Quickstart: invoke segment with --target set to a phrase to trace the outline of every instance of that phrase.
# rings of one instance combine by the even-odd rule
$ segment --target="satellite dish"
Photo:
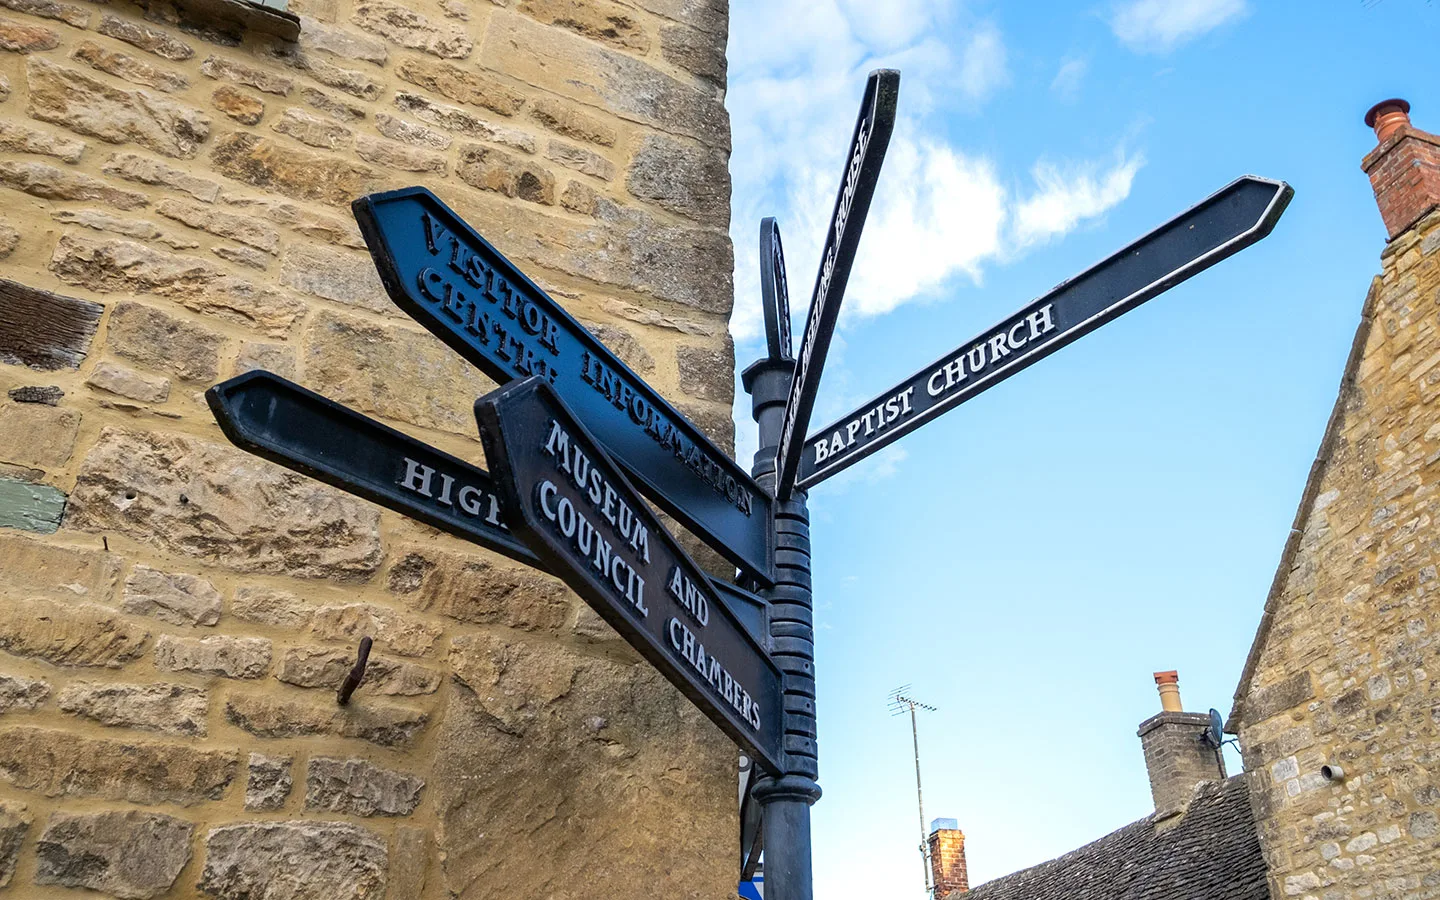
[[[1209,711],[1209,721],[1206,731],[1201,735],[1201,740],[1211,747],[1218,749],[1222,744],[1224,719],[1218,711],[1212,707]]]

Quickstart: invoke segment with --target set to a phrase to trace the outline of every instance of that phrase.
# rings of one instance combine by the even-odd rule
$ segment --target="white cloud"
[[[967,43],[960,63],[958,85],[966,97],[973,101],[978,101],[988,98],[994,91],[1008,83],[1007,52],[999,30],[993,23],[985,23],[974,30]]]
[[[1076,98],[1083,80],[1088,71],[1088,61],[1084,58],[1065,58],[1059,68],[1051,84],[1051,90],[1066,102],[1071,102]]]
[[[1060,166],[1042,161],[1034,166],[1032,174],[1038,190],[1015,208],[1014,241],[1018,249],[1047,241],[1072,230],[1083,221],[1100,216],[1128,196],[1135,176],[1145,160],[1138,154],[1127,159],[1122,153],[1117,153],[1117,159],[1109,169],[1101,173],[1095,164]]]
[[[1117,38],[1133,50],[1144,53],[1165,53],[1220,26],[1226,22],[1244,15],[1248,10],[1246,0],[1132,0],[1116,9],[1111,21],[1112,30]]]

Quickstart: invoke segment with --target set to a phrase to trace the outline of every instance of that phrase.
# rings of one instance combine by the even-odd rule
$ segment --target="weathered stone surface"
[[[632,10],[608,0],[521,0],[516,9],[542,23],[568,29],[587,38],[621,48],[635,51],[635,55],[643,55],[650,47],[650,39]]]
[[[434,24],[425,17],[403,6],[381,0],[363,0],[356,5],[352,20],[366,30],[379,35],[396,44],[425,52],[442,58],[461,59],[468,57],[474,48],[473,43],[462,28]]]
[[[308,86],[301,89],[300,96],[307,104],[339,121],[346,122],[354,122],[364,119],[367,114],[365,108],[341,99],[337,98],[317,89]]]
[[[420,95],[404,91],[398,91],[394,101],[397,108],[422,120],[449,130],[481,138],[492,142],[514,147],[528,153],[533,153],[537,147],[533,137],[517,129],[495,125],[458,107],[438,103]]]
[[[292,204],[282,202],[268,207],[266,213],[272,221],[288,226],[297,233],[333,244],[359,249],[365,249],[365,244],[353,219],[343,220],[306,210]]]
[[[164,232],[152,222],[115,216],[101,211],[85,209],[75,210],[61,210],[51,212],[52,218],[64,224],[73,224],[92,229],[153,241],[179,249],[193,249],[199,245],[193,240]]]
[[[86,147],[85,142],[61,137],[14,122],[4,120],[0,120],[0,151],[50,156],[69,163],[75,163],[79,161]]]
[[[0,461],[45,469],[62,467],[69,459],[74,449],[81,417],[75,410],[58,408],[43,405],[6,403],[0,406]]]
[[[0,5],[16,11],[39,17],[57,20],[78,28],[87,28],[89,21],[90,13],[87,8],[77,5],[49,0],[0,0]]]
[[[418,425],[474,436],[473,399],[494,389],[492,383],[429,334],[399,327],[382,327],[364,321],[323,311],[317,314],[307,332],[306,384],[329,397],[361,411]]]
[[[20,234],[18,230],[8,224],[0,223],[0,260],[8,258],[20,244]]]
[[[49,267],[62,280],[98,291],[146,292],[172,298],[194,311],[240,324],[276,337],[285,335],[304,310],[303,303],[281,292],[231,275],[205,261],[186,255],[171,254],[134,242],[117,239],[98,241],[68,233],[58,242]],[[162,327],[180,333],[189,352],[184,358],[140,359],[159,354],[161,348],[111,345],[116,352],[176,373],[183,379],[212,378],[215,372],[212,353],[224,340],[206,329],[171,318]],[[195,208],[195,216],[177,204],[167,207],[172,215],[215,228],[225,228],[224,219],[235,219],[237,231],[261,242],[268,228]],[[112,337],[115,317],[122,311],[138,317],[133,304],[122,303],[112,315]],[[165,314],[152,309],[147,320],[152,327],[160,327]]]
[[[257,753],[250,753],[248,761],[248,770],[245,799],[245,809],[253,811],[264,811],[282,808],[293,786],[293,756],[269,756]]]
[[[138,85],[155,88],[170,93],[182,91],[189,87],[189,80],[180,73],[163,69],[125,53],[106,49],[91,41],[86,40],[77,45],[70,55],[72,59],[82,62],[98,70]]]
[[[183,42],[172,37],[163,31],[109,14],[103,14],[96,27],[98,33],[124,41],[146,51],[167,59],[178,61],[188,59],[194,55],[193,49]]]
[[[408,58],[396,68],[396,74],[404,80],[455,101],[481,107],[506,116],[513,116],[524,104],[524,95],[514,90],[499,79],[484,72],[461,68],[447,63],[430,61],[420,58]]]
[[[594,189],[578,181],[571,181],[565,188],[560,197],[560,205],[565,208],[581,214],[593,216],[599,209],[599,195]]]
[[[726,857],[712,848],[734,841],[734,803],[727,774],[733,767],[734,747],[649,666],[618,663],[545,642],[481,633],[455,639],[450,656],[457,682],[435,740],[435,768],[427,782],[427,798],[440,821],[437,837],[447,887],[453,895],[482,900],[514,896],[543,896],[569,900],[624,891],[626,885],[644,883],[657,896],[682,895],[700,885],[722,885],[729,876]],[[683,830],[644,824],[684,820]],[[600,862],[618,857],[627,860],[621,869]]]
[[[221,336],[196,324],[174,317],[155,308],[129,302],[121,302],[110,315],[108,347],[117,354],[145,365],[169,371],[183,380],[212,382],[218,373],[218,350],[224,344]]]
[[[52,534],[57,530],[66,505],[66,495],[54,487],[35,483],[45,474],[41,471],[4,466],[4,474],[0,476],[0,528],[12,528],[42,534]]]
[[[149,615],[177,625],[213,625],[218,621],[222,605],[220,594],[209,581],[191,574],[162,572],[143,565],[137,565],[126,581],[122,605],[123,611],[137,615]]]
[[[728,26],[729,0],[636,0],[636,5],[645,10],[704,31],[724,34]]]
[[[476,144],[461,146],[457,173],[461,180],[477,188],[490,191],[540,204],[553,205],[555,201],[555,180],[553,175],[541,166],[496,149]]]
[[[218,170],[229,177],[265,189],[273,189],[298,200],[313,200],[337,205],[346,204],[364,194],[373,192],[379,183],[377,173],[368,167],[333,157],[291,147],[251,134],[237,133],[217,140],[211,157]]]
[[[392,897],[423,897],[431,847],[429,829],[417,826],[400,826],[393,832],[390,856],[389,883]]]
[[[270,640],[259,638],[240,638],[225,636],[212,636],[198,639],[161,635],[156,642],[154,656],[156,668],[162,671],[194,673],[241,679],[259,678],[267,673],[271,665],[272,647]]]
[[[163,403],[169,398],[170,382],[167,378],[148,376],[108,361],[101,361],[85,383],[90,386],[120,396],[146,403]]]
[[[388,58],[388,48],[383,40],[328,24],[307,16],[301,15],[300,46],[306,50],[321,50],[346,60],[358,59],[383,66]]]
[[[315,117],[297,109],[292,108],[286,110],[280,119],[274,122],[272,128],[277,132],[294,138],[310,146],[331,150],[347,147],[353,139],[353,132],[344,126],[331,121]]]
[[[265,109],[264,101],[260,98],[225,84],[216,89],[212,95],[212,105],[222,113],[241,124],[250,125],[258,124],[263,116]]]
[[[0,185],[24,192],[46,199],[92,201],[103,203],[121,209],[128,210],[146,206],[148,199],[142,194],[113,187],[105,181],[83,174],[66,172],[48,164],[28,161],[0,160]]]
[[[389,299],[370,259],[356,254],[305,243],[292,243],[287,246],[282,265],[281,282],[287,286],[311,295],[381,313],[396,314],[396,308]]]
[[[34,710],[47,699],[51,691],[50,685],[43,680],[16,675],[0,674],[0,715],[15,710]],[[0,804],[0,870],[3,870],[4,848],[3,804]]]
[[[210,119],[198,110],[141,89],[126,91],[111,87],[81,71],[59,66],[40,58],[32,58],[27,65],[29,92],[28,112],[32,117],[62,125],[72,130],[115,144],[135,143],[168,156],[180,158],[192,158],[210,134]]]
[[[157,205],[156,212],[189,226],[212,234],[241,242],[273,254],[277,252],[279,245],[279,235],[274,229],[249,217],[231,214],[206,206],[179,200],[165,199]]]
[[[331,640],[356,641],[365,636],[371,636],[379,646],[400,655],[413,657],[429,655],[443,631],[439,626],[412,615],[375,604],[357,603],[356,604],[324,606],[305,616],[304,621],[309,623],[312,634],[319,638]]]
[[[22,789],[39,791],[48,796],[91,796],[142,804],[171,803],[187,806],[219,798],[234,778],[237,762],[235,751],[199,749],[184,743],[131,742],[127,740],[87,737],[71,731],[23,726],[0,729],[0,776]]]
[[[90,889],[122,898],[152,898],[168,891],[190,858],[193,824],[164,814],[136,811],[77,814],[60,811],[52,814],[36,846],[38,866],[34,882]]]
[[[97,721],[104,725],[126,727],[177,735],[204,736],[208,697],[203,689],[175,684],[133,684],[73,682],[64,688],[57,700],[60,709],[65,712]]]
[[[7,390],[7,396],[16,403],[23,403],[40,404],[53,407],[57,406],[60,400],[65,396],[65,392],[57,386],[51,385],[44,386],[36,385],[24,385]]]
[[[655,362],[652,356],[630,331],[612,324],[585,322],[586,328],[602,342],[606,347],[617,355],[625,364],[638,373],[644,374],[654,372]]]
[[[672,25],[661,28],[660,35],[662,55],[669,62],[719,86],[725,86],[727,71],[726,48],[726,36],[724,32],[708,32],[679,25]]]
[[[104,603],[110,600],[118,585],[122,562],[119,556],[98,549],[85,549],[66,546],[49,541],[39,541],[12,534],[0,534],[0,558],[5,561],[5,575],[0,580],[0,597],[29,598],[43,595],[73,601],[78,599]]]
[[[440,614],[473,624],[499,624],[527,631],[557,632],[565,624],[573,595],[560,581],[531,569],[494,563],[482,557],[437,551],[418,547],[406,548],[388,575],[387,587],[418,610]]]
[[[384,84],[366,73],[337,66],[314,54],[304,52],[292,55],[287,61],[307,73],[316,80],[329,87],[335,88],[362,99],[372,101],[378,99],[384,91]]]
[[[667,131],[688,135],[716,148],[729,149],[729,123],[723,105],[714,94],[683,83],[630,56],[597,45],[582,38],[559,33],[516,13],[499,10],[494,12],[480,56],[481,64],[493,70],[507,72],[554,94],[610,110],[621,117]]]
[[[662,134],[647,134],[640,142],[627,176],[626,186],[631,195],[651,201],[670,211],[716,227],[728,227],[730,183],[726,152]]]
[[[617,130],[595,117],[587,114],[554,98],[542,97],[536,99],[531,106],[530,113],[532,119],[551,130],[568,137],[605,146],[613,146],[617,139]]]
[[[116,531],[163,550],[209,560],[238,571],[354,581],[367,579],[377,568],[382,555],[378,530],[379,516],[374,507],[233,448],[184,436],[106,428],[85,459],[70,501],[69,525],[88,531]],[[245,491],[234,490],[241,483],[248,485]]]
[[[407,121],[383,112],[377,112],[375,116],[376,129],[383,135],[398,141],[438,150],[446,150],[453,141],[452,137],[428,127]]]
[[[235,364],[234,373],[238,375],[248,371],[257,370],[269,371],[291,380],[295,378],[295,356],[294,349],[286,345],[246,341],[242,343]]]
[[[385,843],[368,830],[344,823],[279,822],[228,825],[213,829],[207,834],[205,867],[199,884],[200,890],[221,900],[380,900],[385,896],[388,855]]]
[[[718,348],[707,345],[682,345],[676,348],[676,355],[681,389],[686,393],[700,399],[730,404],[734,398],[734,354],[733,343],[727,338],[725,346]]]
[[[437,172],[443,175],[448,167],[444,156],[439,154],[398,143],[370,137],[366,135],[360,135],[356,141],[356,153],[361,159],[389,169],[414,172]]]
[[[384,747],[401,748],[407,746],[428,720],[428,713],[413,709],[370,702],[338,707],[333,696],[319,700],[234,693],[228,698],[225,711],[228,722],[259,737],[282,738],[310,735],[332,735],[365,740]]]
[[[424,782],[421,778],[407,773],[384,769],[362,759],[342,759],[323,757],[311,757],[307,769],[305,806],[307,810],[320,810],[353,816],[403,816],[411,814],[419,804]]]
[[[266,253],[250,247],[220,245],[211,248],[212,253],[222,259],[262,271],[267,269],[273,260],[271,256]]]
[[[724,406],[705,406],[697,404],[677,403],[676,408],[721,448],[729,448],[734,446],[735,432],[734,421],[727,402]]]
[[[293,593],[268,587],[245,586],[238,589],[230,608],[231,615],[246,621],[283,628],[289,631],[300,631],[308,626],[316,607]]]
[[[8,99],[12,91],[11,85],[6,77],[0,74],[0,102],[3,102]]]
[[[207,203],[216,201],[221,187],[215,182],[194,176],[161,161],[130,153],[119,153],[111,156],[102,169],[103,173],[139,183],[177,189]]]
[[[355,651],[323,647],[293,647],[286,650],[276,671],[276,679],[299,687],[337,690],[355,663]],[[396,660],[371,653],[361,687],[368,693],[392,696],[420,696],[436,692],[441,684],[438,671],[408,662]]]
[[[0,801],[0,888],[8,886],[13,878],[24,840],[32,821],[27,808],[24,804],[8,801]]]
[[[251,66],[229,59],[212,55],[206,58],[200,68],[201,73],[210,78],[229,81],[255,88],[263,92],[283,96],[288,95],[293,87],[293,79],[276,75],[271,71]]]
[[[14,599],[0,606],[0,648],[16,656],[34,657],[59,666],[118,668],[142,654],[149,633],[138,625],[125,621],[111,609],[92,603],[59,603],[45,599]]]
[[[21,53],[29,53],[54,49],[59,43],[59,35],[53,30],[42,26],[30,24],[7,18],[0,18],[0,49]]]
[[[545,157],[564,166],[605,181],[613,180],[616,167],[608,160],[592,151],[555,141],[549,141]],[[726,197],[728,203],[728,193]]]

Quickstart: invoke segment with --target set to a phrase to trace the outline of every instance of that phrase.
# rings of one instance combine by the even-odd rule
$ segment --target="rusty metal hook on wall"
[[[369,655],[373,642],[371,637],[365,635],[360,641],[357,661],[348,674],[337,691],[337,703],[342,706],[347,705],[353,692],[360,686],[365,674]]]

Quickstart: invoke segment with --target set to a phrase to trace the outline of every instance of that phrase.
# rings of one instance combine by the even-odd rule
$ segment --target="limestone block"
[[[220,335],[195,323],[172,316],[155,308],[132,302],[120,302],[110,315],[107,347],[116,354],[144,365],[170,372],[181,379],[206,383],[213,382],[218,374],[219,351],[225,341]],[[66,264],[65,271],[80,271]],[[76,240],[71,246],[83,248]]]
[[[274,229],[249,217],[231,214],[206,206],[179,200],[165,199],[156,206],[156,212],[191,227],[222,237],[237,241],[273,254],[279,251],[279,235]]]
[[[614,164],[593,151],[552,140],[547,146],[546,158],[587,175],[606,181],[612,180],[615,174]],[[728,205],[728,194],[725,201]]]
[[[139,183],[176,189],[184,192],[204,202],[214,202],[219,195],[220,187],[216,182],[194,176],[158,160],[131,153],[118,153],[111,156],[102,168],[103,173]]]
[[[311,633],[322,639],[358,642],[362,636],[371,636],[378,646],[402,656],[422,656],[430,654],[443,631],[440,627],[415,616],[375,604],[358,603],[343,605],[328,605],[315,610],[312,617],[308,617]]]
[[[209,560],[237,571],[353,581],[366,580],[380,563],[379,515],[373,506],[235,449],[182,436],[106,428],[83,462],[72,497],[69,524],[82,530],[119,532],[165,551]],[[245,491],[235,491],[235,484],[247,484]]]
[[[372,138],[366,135],[360,135],[356,142],[356,153],[361,159],[385,168],[413,172],[437,172],[444,175],[448,168],[445,157],[439,154],[393,142]]]
[[[17,229],[7,224],[0,223],[0,260],[7,258],[14,252],[20,241],[20,234]],[[1,101],[4,96],[0,96]]]
[[[728,27],[729,0],[636,0],[636,5],[650,12],[698,29],[723,35]]]
[[[306,333],[306,378],[309,388],[361,411],[418,425],[475,437],[473,399],[494,389],[493,383],[428,333],[397,327],[381,327],[362,320],[323,311],[316,313]]]
[[[295,379],[295,354],[294,349],[285,345],[247,341],[242,343],[235,364],[234,371],[237,375],[248,371],[257,370],[269,371],[291,380]]]
[[[597,323],[585,322],[585,327],[628,366],[637,373],[646,374],[653,372],[655,368],[655,362],[652,356],[630,331],[618,326],[607,323]]]
[[[544,24],[567,29],[590,39],[619,48],[634,51],[634,56],[644,56],[652,42],[632,10],[608,0],[522,0],[516,8],[521,12]]]
[[[300,687],[334,690],[339,687],[355,663],[355,652],[326,647],[293,647],[286,650],[276,671],[276,679]],[[395,696],[419,696],[436,692],[440,684],[440,675],[436,670],[372,653],[369,659],[365,676],[361,686],[366,693]]]
[[[347,122],[353,122],[363,120],[367,114],[366,108],[340,99],[314,88],[306,86],[302,88],[300,92],[301,99],[312,107],[330,116],[338,121]]]
[[[188,59],[194,55],[193,49],[165,32],[131,20],[126,20],[114,15],[103,14],[95,28],[98,33],[124,41],[146,51],[167,59],[178,61]]]
[[[384,842],[367,830],[350,824],[309,822],[266,822],[228,825],[210,830],[206,839],[206,861],[199,885],[200,890],[220,900],[378,900],[385,896],[388,855]]]
[[[0,559],[4,560],[4,577],[0,579],[0,596],[27,598],[44,595],[73,601],[79,599],[105,604],[111,599],[118,584],[122,561],[118,555],[102,551],[70,547],[47,541],[34,540],[17,535],[0,533]]]
[[[461,59],[468,57],[475,46],[462,28],[435,24],[425,17],[401,5],[380,0],[364,0],[356,4],[352,20],[362,28],[401,46],[419,50],[442,58]]]
[[[91,603],[59,603],[44,599],[14,599],[0,605],[0,649],[17,656],[34,657],[59,666],[98,667],[118,668],[141,654],[149,634],[146,630],[121,618],[112,609]]]
[[[37,791],[51,797],[65,796],[94,797],[143,804],[170,803],[189,806],[220,798],[234,776],[238,760],[234,751],[201,749],[186,743],[163,743],[87,737],[72,731],[25,726],[0,729],[0,776],[21,789]]]
[[[126,581],[121,609],[130,614],[152,616],[176,625],[214,625],[219,619],[222,604],[220,594],[209,581],[194,575],[179,573],[168,573],[138,564]]]
[[[282,808],[293,786],[292,772],[293,756],[270,756],[252,752],[249,756],[245,801],[245,809],[253,811],[266,811]]]
[[[572,595],[562,582],[531,569],[508,564],[497,564],[481,556],[442,552],[416,546],[401,549],[399,559],[389,574],[388,587],[417,610],[445,615],[472,624],[497,624],[528,631],[558,632],[567,622]]]
[[[81,418],[81,414],[72,409],[25,403],[7,403],[0,406],[0,460],[18,465],[49,469],[61,467],[68,461],[73,451]]]
[[[91,14],[88,9],[78,5],[50,0],[0,0],[0,4],[13,10],[34,16],[61,21],[76,28],[87,28]]]
[[[281,118],[273,123],[272,128],[277,132],[294,138],[310,146],[328,150],[336,150],[348,147],[353,140],[354,134],[350,129],[340,124],[313,116],[298,109],[292,108],[286,109]]]
[[[546,205],[553,205],[555,201],[555,180],[553,175],[541,166],[497,149],[477,144],[461,146],[457,174],[460,179],[478,189],[497,192],[506,196]]]
[[[156,668],[162,671],[198,673],[232,678],[249,679],[261,677],[269,671],[272,654],[272,646],[269,640],[261,638],[240,638],[225,636],[212,636],[204,638],[189,638],[161,635],[157,640],[154,654]]]
[[[307,810],[319,810],[353,816],[409,816],[419,804],[425,781],[414,775],[382,768],[362,759],[342,759],[312,756],[307,766],[305,806]]]
[[[332,735],[365,740],[383,747],[402,748],[407,746],[428,721],[428,713],[411,708],[370,702],[339,707],[332,696],[322,699],[292,699],[292,695],[233,693],[227,700],[225,714],[229,722],[259,737],[280,738],[310,735]]]
[[[247,65],[233,60],[211,55],[205,59],[200,68],[201,73],[209,78],[225,80],[255,88],[263,92],[283,96],[288,95],[293,87],[293,79],[277,75],[271,71]]]
[[[399,118],[383,112],[376,112],[375,117],[376,128],[381,134],[394,140],[437,150],[446,150],[453,141],[452,137],[428,127]]]
[[[103,361],[98,364],[85,384],[109,393],[146,403],[163,403],[168,399],[170,390],[170,379],[146,375],[108,361]]]
[[[284,58],[287,63],[307,73],[322,84],[338,89],[364,100],[373,101],[379,98],[385,89],[383,83],[363,72],[340,67],[315,54],[303,51],[287,53]]]
[[[485,72],[461,68],[451,64],[412,57],[401,62],[395,73],[404,80],[455,101],[487,109],[505,116],[513,116],[524,104],[524,95],[512,89],[498,78]]]
[[[25,837],[32,821],[24,804],[8,801],[0,801],[0,888],[8,886],[12,880]]]
[[[681,389],[689,395],[700,399],[729,404],[734,400],[734,355],[733,344],[728,338],[723,346],[718,348],[708,345],[680,345],[676,350],[679,377]]]
[[[627,175],[626,188],[633,196],[651,201],[670,211],[710,226],[725,228],[729,225],[730,182],[727,153],[723,150],[663,134],[647,134],[640,140]]]
[[[50,156],[71,164],[79,162],[86,147],[83,141],[65,138],[18,123],[0,120],[0,150],[11,152]]]
[[[62,67],[39,58],[32,58],[26,67],[29,94],[28,112],[32,116],[114,144],[135,143],[167,156],[182,158],[192,158],[210,134],[210,119],[198,110],[141,89],[129,91],[114,88],[78,70]]]
[[[359,59],[382,66],[388,61],[388,48],[384,41],[370,36],[319,21],[311,17],[301,15],[300,46],[306,50],[322,50],[345,60]]]
[[[394,101],[397,109],[423,121],[448,130],[480,138],[491,142],[513,147],[532,154],[536,148],[535,140],[531,135],[511,127],[496,125],[461,108],[436,102],[420,95],[405,91],[398,91]]]
[[[34,710],[48,698],[51,688],[48,683],[40,679],[8,674],[0,674],[0,714],[16,710]],[[3,862],[3,852],[0,852],[0,862]]]
[[[421,897],[424,891],[431,846],[429,830],[419,826],[400,826],[393,832],[390,855],[391,862],[389,871],[390,897],[395,898]]]
[[[64,688],[57,699],[59,708],[65,712],[110,726],[128,727],[169,734],[202,737],[206,734],[205,719],[209,698],[204,690],[183,685],[159,683],[139,684],[72,682]]]
[[[87,814],[53,812],[36,846],[38,867],[34,882],[92,889],[122,898],[151,898],[167,892],[191,857],[190,843],[195,825],[167,815],[137,811],[115,811]]]
[[[531,118],[545,127],[567,137],[604,146],[613,146],[617,139],[616,130],[599,119],[583,112],[574,107],[552,97],[540,97],[533,102],[530,111]]]
[[[243,620],[260,624],[276,626],[294,632],[307,627],[315,610],[314,606],[293,593],[271,588],[252,586],[238,588],[230,609],[231,614]]]
[[[281,283],[290,288],[325,299],[382,313],[395,314],[397,309],[384,290],[371,259],[357,254],[303,242],[290,242],[286,248],[282,264]]]
[[[717,85],[725,86],[727,73],[726,36],[724,32],[708,32],[679,25],[667,25],[660,30],[661,55],[669,62]]]
[[[53,30],[42,26],[29,24],[7,18],[0,18],[0,49],[21,53],[29,53],[54,49],[59,43],[59,35]]]
[[[160,68],[126,53],[109,50],[87,39],[79,43],[69,56],[73,59],[86,64],[98,70],[138,85],[155,88],[170,93],[185,91],[189,86],[189,80],[180,73]]]
[[[282,203],[273,206],[266,212],[272,221],[286,225],[301,235],[356,249],[365,249],[365,245],[353,218],[343,220],[302,209],[292,204]]]
[[[108,182],[86,175],[64,171],[45,163],[26,161],[4,160],[0,162],[0,185],[45,199],[91,201],[103,203],[125,211],[145,206],[149,202],[143,194],[112,187]]]
[[[338,205],[345,204],[362,195],[374,191],[380,184],[378,173],[368,167],[332,156],[300,149],[252,134],[238,133],[219,138],[210,156],[217,170],[229,177],[263,189],[278,191],[295,199],[312,200]]]

